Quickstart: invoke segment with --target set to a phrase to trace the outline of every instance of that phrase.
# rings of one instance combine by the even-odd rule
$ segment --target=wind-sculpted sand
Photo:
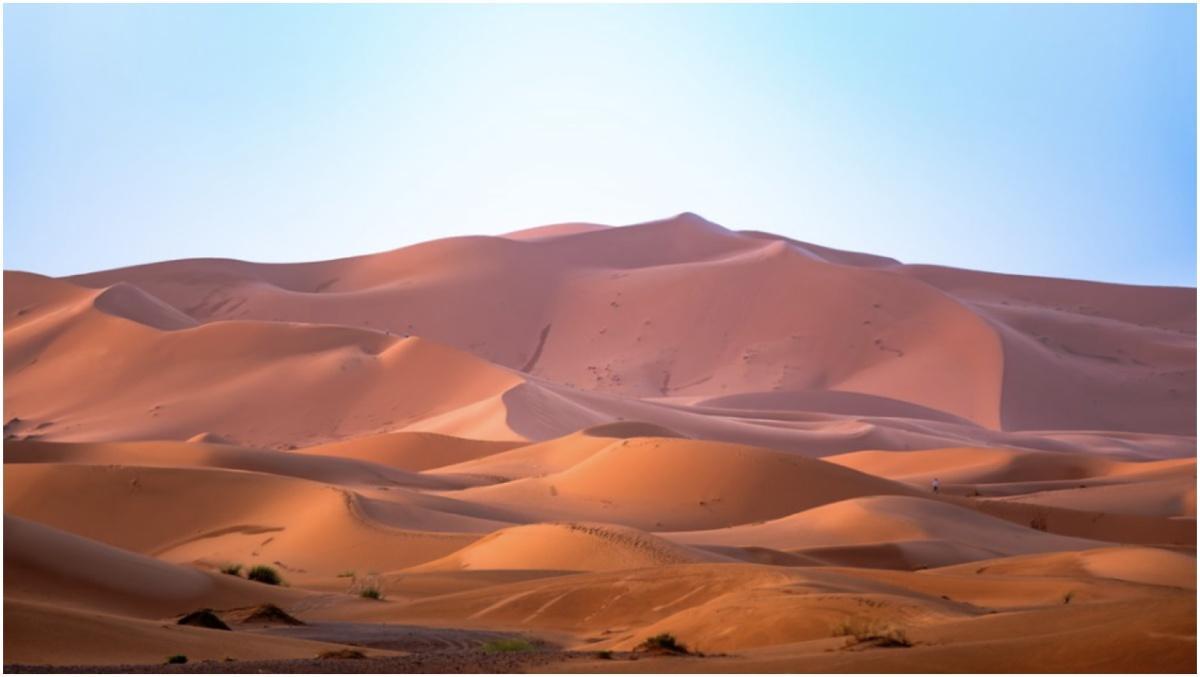
[[[498,237],[450,238],[367,256],[299,265],[211,259],[172,261],[58,279],[22,272],[5,272],[5,659],[10,669],[144,669],[182,653],[193,671],[504,670],[607,672],[1196,671],[1195,290],[1022,277],[916,265],[721,226],[684,214],[626,228],[564,223]],[[176,624],[185,614],[209,608],[229,630]],[[642,644],[665,632],[687,647],[684,653]],[[247,579],[254,567],[273,568],[281,585]],[[280,617],[266,603],[304,625],[242,621]]]

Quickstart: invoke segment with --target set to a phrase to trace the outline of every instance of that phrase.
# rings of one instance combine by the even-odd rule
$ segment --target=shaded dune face
[[[585,653],[566,662],[503,664],[506,670],[676,672],[679,658],[650,653],[629,664],[618,655],[663,632],[710,656],[683,666],[700,672],[973,671],[1195,671],[1195,291],[1013,276],[899,262],[760,233],[731,231],[691,213],[620,228],[582,223],[557,224],[496,237],[451,238],[354,258],[291,265],[194,258],[61,278],[5,271],[5,653],[9,662],[61,665],[151,663],[181,652],[193,659],[295,659],[347,648],[382,657],[443,647],[468,655],[484,638],[517,633]],[[261,627],[239,621],[264,602],[278,605],[307,626]],[[174,625],[179,616],[213,608],[232,632]],[[256,565],[275,569],[283,587],[246,580]]]

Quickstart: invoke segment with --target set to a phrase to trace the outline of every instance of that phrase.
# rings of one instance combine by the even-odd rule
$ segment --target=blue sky
[[[733,229],[767,230],[820,244],[921,262],[1009,272],[1151,284],[1196,284],[1195,7],[1188,5],[753,6],[9,5],[4,8],[4,267],[58,275],[171,258],[218,256],[264,261],[302,261],[369,253],[448,235],[497,233],[554,222],[632,223],[692,210]]]

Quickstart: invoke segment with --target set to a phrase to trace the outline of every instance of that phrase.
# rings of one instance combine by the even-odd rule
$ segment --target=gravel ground
[[[432,652],[399,656],[373,657],[354,659],[310,659],[247,661],[204,661],[179,665],[153,664],[110,665],[43,666],[15,664],[4,666],[4,673],[142,673],[223,673],[227,674],[270,673],[497,673],[538,672],[540,667],[563,661],[596,660],[596,652],[560,651],[488,652],[477,649]],[[619,660],[628,658],[628,654],[618,653],[612,657]]]
[[[302,626],[279,626],[248,630],[261,634],[379,649],[418,653],[443,652],[477,649],[488,640],[523,639],[545,650],[558,648],[536,638],[517,633],[509,632],[418,626],[384,623],[330,622],[310,622]]]

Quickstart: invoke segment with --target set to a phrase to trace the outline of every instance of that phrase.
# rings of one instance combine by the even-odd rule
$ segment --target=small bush
[[[258,582],[271,585],[281,585],[282,579],[276,570],[270,566],[260,565],[256,565],[250,569],[247,575],[247,579]]]
[[[653,651],[682,654],[690,653],[685,645],[678,642],[674,636],[668,633],[661,633],[661,634],[650,637],[643,641],[636,649],[646,651]]]
[[[507,638],[491,640],[483,644],[483,650],[489,653],[512,652],[525,652],[534,651],[536,647],[532,643],[527,640],[518,638]]]
[[[1074,596],[1074,591],[1068,591],[1064,596],[1063,601],[1064,605],[1070,604]]]
[[[881,647],[911,647],[912,643],[907,637],[903,629],[876,623],[846,622],[834,628],[833,636],[844,636],[851,637],[854,644],[870,644]]]
[[[342,578],[355,578],[357,573],[353,570],[347,570],[341,572],[337,574],[337,577]]]
[[[364,598],[378,600],[383,600],[383,593],[376,587],[372,586],[367,586],[359,591],[359,596]]]
[[[220,567],[220,572],[224,574],[235,576],[240,576],[243,565],[239,563],[229,564]]]
[[[596,658],[603,660],[613,660],[613,651],[609,650],[602,650],[596,652]]]
[[[184,655],[180,654],[169,656],[166,660],[166,664],[185,664],[188,662],[188,658]]]

